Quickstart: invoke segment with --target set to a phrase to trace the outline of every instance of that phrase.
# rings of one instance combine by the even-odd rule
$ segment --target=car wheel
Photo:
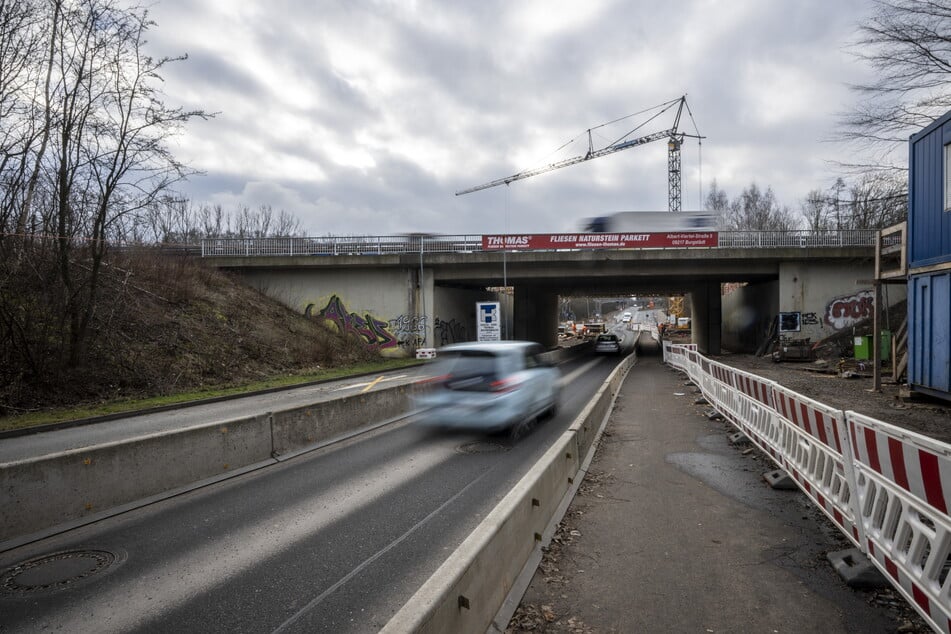
[[[527,419],[515,423],[511,428],[509,432],[509,438],[511,442],[516,442],[527,435],[530,429],[533,419]]]

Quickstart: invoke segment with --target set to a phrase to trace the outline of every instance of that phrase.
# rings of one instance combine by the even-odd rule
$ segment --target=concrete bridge
[[[212,265],[238,273],[247,283],[302,313],[319,316],[363,338],[367,345],[390,355],[406,354],[413,349],[475,339],[475,302],[502,300],[510,338],[535,340],[550,346],[557,342],[558,296],[690,296],[694,341],[703,353],[718,354],[723,346],[736,351],[751,350],[762,340],[772,320],[782,313],[788,336],[816,341],[850,328],[857,320],[871,316],[876,231],[720,232],[699,247],[630,248],[625,241],[601,241],[610,246],[551,248],[552,240],[542,242],[549,248],[533,249],[526,236],[413,236],[396,236],[207,240],[202,245],[203,255]],[[735,289],[727,295],[720,292],[725,282]]]

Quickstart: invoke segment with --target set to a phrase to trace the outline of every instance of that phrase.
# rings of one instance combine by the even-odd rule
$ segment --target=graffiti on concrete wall
[[[385,350],[398,347],[399,342],[396,336],[389,331],[389,323],[375,318],[368,313],[362,316],[348,311],[338,296],[334,294],[318,315],[324,319],[333,322],[341,333],[348,333],[360,337],[371,350]]]
[[[401,315],[396,318],[389,321],[389,328],[401,346],[420,347],[425,339],[426,321],[426,316],[405,315]]]
[[[872,317],[874,306],[874,293],[870,290],[865,290],[852,295],[835,298],[826,306],[825,317],[825,322],[835,329],[839,330],[850,327],[859,321]]]
[[[445,320],[436,318],[434,322],[434,335],[437,345],[445,345],[454,343],[467,341],[467,330],[465,325],[455,319]]]
[[[339,332],[359,336],[371,350],[391,350],[401,347],[420,347],[424,341],[426,326],[426,316],[401,315],[385,322],[368,313],[362,315],[348,311],[343,302],[337,295],[333,295],[326,305],[319,313],[319,317],[334,323]],[[310,316],[313,307],[309,305],[304,313]]]

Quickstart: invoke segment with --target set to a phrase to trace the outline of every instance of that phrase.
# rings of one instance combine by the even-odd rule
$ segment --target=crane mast
[[[677,109],[673,126],[667,129],[624,141],[624,138],[600,149],[594,149],[591,133],[592,129],[587,129],[588,141],[588,150],[585,154],[560,161],[544,166],[524,171],[456,192],[457,196],[466,194],[502,185],[507,185],[513,182],[611,154],[626,149],[666,138],[668,139],[668,195],[669,211],[680,212],[682,207],[681,184],[681,147],[685,137],[704,138],[697,135],[688,135],[678,130],[681,116],[686,103],[686,96],[663,104],[664,108],[655,117],[677,104]]]

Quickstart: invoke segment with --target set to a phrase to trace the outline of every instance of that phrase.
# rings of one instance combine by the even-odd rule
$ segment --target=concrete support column
[[[711,282],[695,288],[690,292],[692,312],[692,341],[697,344],[699,351],[704,354],[721,354],[721,330],[722,314],[720,287],[719,282]]]
[[[514,301],[514,339],[535,341],[548,348],[556,347],[558,341],[557,329],[558,325],[558,298],[557,293],[528,286],[519,286],[515,288]]]

